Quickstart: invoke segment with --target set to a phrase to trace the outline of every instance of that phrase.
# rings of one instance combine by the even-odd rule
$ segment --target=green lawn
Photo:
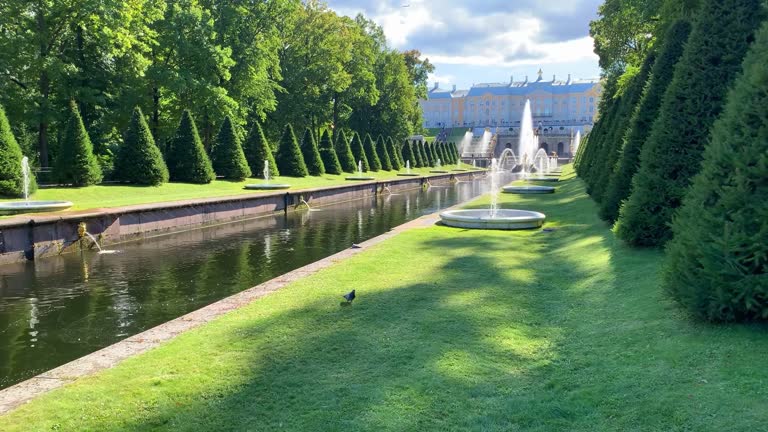
[[[2,431],[74,430],[205,431],[247,430],[332,431],[763,431],[768,427],[768,339],[765,326],[740,325],[712,326],[692,322],[659,291],[657,273],[664,254],[654,250],[630,250],[618,242],[595,215],[596,208],[568,167],[557,194],[540,196],[501,195],[502,206],[544,211],[554,231],[500,232],[466,230],[437,226],[409,231],[145,354],[33,401],[0,420]],[[340,295],[355,287],[359,296],[352,307],[339,308]],[[487,206],[487,197],[472,205]]]
[[[180,183],[169,183],[156,187],[121,185],[104,185],[81,188],[48,188],[40,189],[30,198],[36,200],[56,200],[71,201],[74,205],[71,210],[82,210],[161,202],[228,196],[242,194],[265,193],[263,192],[243,189],[245,184],[263,183],[263,179],[249,179],[242,182],[235,182],[218,180],[206,185],[200,185]],[[284,177],[275,178],[270,182],[277,183],[287,183],[292,185],[291,190],[339,185],[352,183],[345,178],[353,174],[333,175],[328,174],[321,177],[306,177],[302,178]],[[380,171],[363,174],[380,180],[402,178],[392,171]],[[413,168],[412,172],[427,175],[436,168]],[[463,168],[473,168],[464,163]],[[0,202],[13,200],[0,199]],[[448,170],[456,167],[449,165]]]

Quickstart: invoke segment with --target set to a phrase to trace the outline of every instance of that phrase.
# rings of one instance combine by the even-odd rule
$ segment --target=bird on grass
[[[352,290],[352,291],[342,296],[346,299],[347,303],[351,303],[355,298],[356,297],[355,290]]]

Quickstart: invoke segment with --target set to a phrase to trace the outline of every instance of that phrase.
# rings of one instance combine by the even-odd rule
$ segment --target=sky
[[[593,53],[593,42],[589,35],[589,22],[594,19],[602,0],[437,0],[328,0],[328,5],[338,13],[354,17],[359,11],[382,26],[391,47],[401,50],[417,49],[437,67],[429,79],[430,89],[436,80],[442,88],[450,89],[453,84],[460,89],[468,89],[474,83],[496,82],[521,81],[527,76],[533,81],[541,68],[544,79],[566,79],[569,73],[574,79],[599,77],[598,57]]]

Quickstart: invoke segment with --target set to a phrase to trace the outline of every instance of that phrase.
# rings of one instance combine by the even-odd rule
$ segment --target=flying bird
[[[352,290],[352,291],[342,296],[346,299],[348,303],[351,303],[355,298],[356,297],[355,290]]]

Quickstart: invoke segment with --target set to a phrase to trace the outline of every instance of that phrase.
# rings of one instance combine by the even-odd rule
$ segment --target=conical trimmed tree
[[[320,141],[319,150],[322,161],[327,173],[332,174],[341,174],[343,171],[332,143],[331,138],[327,130],[325,130],[322,135]]]
[[[59,155],[56,162],[56,171],[60,182],[71,184],[75,186],[86,186],[100,183],[103,177],[101,168],[93,152],[93,147],[91,141],[82,121],[79,111],[75,102],[70,100],[69,109],[69,116],[67,121]]]
[[[436,159],[440,159],[441,166],[446,166],[444,165],[450,164],[450,157],[445,146],[445,143],[441,142],[435,144]]]
[[[396,171],[402,169],[403,165],[400,159],[399,153],[394,142],[390,136],[386,139],[387,151],[390,157],[390,161],[392,166],[392,169]]]
[[[435,142],[431,143],[427,142],[424,147],[427,160],[429,166],[434,167],[436,166],[437,160],[440,157],[435,155],[435,150],[437,143]]]
[[[203,146],[195,123],[191,113],[186,109],[182,114],[179,125],[171,141],[168,159],[168,165],[171,181],[201,184],[211,183],[216,177],[210,160]]]
[[[392,171],[392,164],[388,153],[386,148],[386,144],[383,136],[379,135],[376,142],[376,153],[381,163],[382,169],[386,171]]]
[[[416,167],[414,163],[416,159],[416,153],[414,150],[413,145],[410,140],[405,140],[403,147],[403,167],[405,168],[410,165],[410,169]]]
[[[302,155],[303,155],[309,174],[313,176],[322,176],[325,172],[325,168],[312,132],[309,128],[306,128],[301,144]]]
[[[378,157],[375,149],[375,145],[370,135],[366,134],[364,141],[364,147],[365,155],[368,161],[369,169],[374,172],[380,171],[382,167],[381,162]]]
[[[272,147],[265,137],[261,125],[255,120],[246,138],[244,146],[244,152],[253,176],[256,177],[263,177],[264,165],[266,161],[269,168],[270,177],[274,178],[280,175],[272,150]]]
[[[648,137],[651,128],[660,108],[662,98],[672,78],[674,67],[682,54],[685,43],[690,33],[691,27],[690,22],[683,20],[679,20],[670,27],[662,41],[662,46],[641,100],[635,110],[628,127],[621,156],[607,187],[600,210],[600,216],[610,222],[614,222],[618,217],[621,203],[629,196],[632,178],[636,173],[642,148]]]
[[[212,156],[212,162],[215,173],[223,178],[231,180],[241,181],[251,176],[252,172],[249,166],[242,148],[241,141],[229,116],[227,116],[222,124],[213,147]]]
[[[4,110],[0,105],[0,196],[12,198],[19,197],[23,197],[24,187],[23,188],[22,161],[23,155],[20,147],[13,134]],[[31,194],[36,190],[37,186],[34,174],[30,171],[30,178],[29,193]]]
[[[743,72],[730,92],[722,115],[715,124],[704,154],[701,171],[694,179],[672,224],[673,238],[667,245],[665,265],[663,271],[663,285],[672,296],[695,316],[712,321],[768,321],[768,181],[768,68],[768,21],[761,29],[743,64]]]
[[[425,149],[426,141],[424,142],[419,142],[419,146],[418,144],[417,149],[418,150],[420,159],[423,167],[428,167],[429,165],[429,161],[426,155]]]
[[[622,208],[616,230],[620,238],[633,246],[662,246],[671,236],[670,222],[675,211],[679,206],[692,177],[699,171],[705,142],[714,121],[721,112],[728,88],[741,68],[741,62],[754,36],[755,31],[766,16],[763,1],[759,0],[705,0],[679,63],[675,68],[674,77],[663,99],[659,117],[654,124],[649,138],[641,153],[640,168],[634,178],[630,197]]]
[[[169,171],[160,151],[156,144],[140,107],[135,107],[130,122],[124,136],[124,141],[118,152],[115,160],[114,175],[116,179],[135,184],[156,186],[169,181]]]
[[[279,144],[278,151],[275,158],[278,169],[283,176],[300,177],[307,177],[309,173],[300,148],[291,125],[287,124],[285,128]]]
[[[421,153],[419,150],[421,143],[420,141],[414,141],[411,143],[412,155],[415,158],[411,162],[411,166],[416,168],[420,168],[425,166],[423,161],[421,157]]]
[[[357,164],[350,146],[350,141],[343,130],[339,130],[338,133],[334,133],[336,155],[344,172],[353,173],[357,171]]]
[[[359,163],[362,167],[362,171],[367,173],[370,169],[370,167],[363,144],[358,133],[353,132],[353,137],[350,145],[353,156],[355,159],[355,172]]]

